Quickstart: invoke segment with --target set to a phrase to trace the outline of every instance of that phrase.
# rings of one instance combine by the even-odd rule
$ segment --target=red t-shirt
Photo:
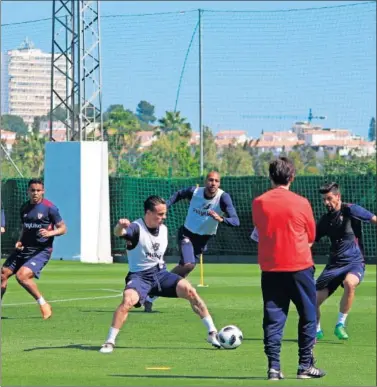
[[[254,199],[252,206],[252,212],[253,222],[257,229],[259,237],[258,248],[258,261],[262,271],[279,271],[286,272],[304,270],[314,265],[310,248],[308,243],[313,243],[315,239],[315,221],[310,203],[307,199],[288,190],[280,187],[271,190]]]

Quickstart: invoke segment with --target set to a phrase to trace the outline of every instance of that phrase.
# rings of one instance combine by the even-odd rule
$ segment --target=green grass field
[[[368,266],[364,282],[357,290],[356,301],[348,319],[349,342],[341,342],[333,335],[341,289],[324,304],[322,326],[325,332],[325,340],[316,345],[315,352],[319,365],[329,373],[321,380],[299,381],[295,379],[297,364],[297,314],[293,305],[286,328],[282,351],[282,368],[287,380],[269,383],[266,379],[266,359],[263,351],[262,332],[262,304],[258,266],[243,264],[225,265],[217,264],[205,265],[205,281],[210,287],[198,289],[213,316],[218,329],[231,323],[241,327],[245,338],[243,343],[236,351],[216,350],[205,342],[206,329],[185,300],[159,299],[155,304],[156,313],[146,314],[141,309],[132,311],[126,324],[118,337],[116,350],[111,354],[101,354],[97,351],[106,337],[114,309],[119,303],[127,268],[126,264],[94,265],[52,260],[43,272],[39,285],[44,295],[52,303],[54,315],[50,320],[42,321],[38,307],[31,297],[12,278],[2,305],[2,386],[245,386],[277,384],[281,385],[366,386],[376,385],[376,266]],[[193,284],[199,283],[199,268],[189,277]],[[147,370],[148,367],[170,367],[170,370]],[[317,276],[323,267],[317,266]]]

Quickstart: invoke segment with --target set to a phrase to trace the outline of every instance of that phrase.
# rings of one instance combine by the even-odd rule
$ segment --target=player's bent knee
[[[1,273],[1,281],[5,281],[6,280],[11,276],[13,275],[13,273],[10,269],[3,267],[2,266]]]
[[[139,295],[137,291],[133,289],[128,289],[124,291],[123,296],[123,300],[121,306],[127,311],[134,307],[139,301]]]
[[[182,279],[178,282],[177,286],[176,291],[179,298],[192,299],[196,298],[197,297],[197,293],[195,289],[187,280],[183,279]]]
[[[352,279],[345,279],[343,283],[344,289],[350,291],[354,291],[356,288],[358,284],[358,280],[356,281]]]
[[[27,281],[33,278],[34,276],[35,275],[31,272],[27,271],[21,271],[23,272],[19,272],[16,274],[16,278],[19,283],[22,283]]]

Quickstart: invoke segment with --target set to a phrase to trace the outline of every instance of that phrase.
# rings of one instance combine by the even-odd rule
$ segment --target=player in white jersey
[[[240,225],[239,219],[229,194],[220,189],[220,174],[215,171],[210,171],[207,176],[204,187],[191,187],[178,191],[171,196],[167,203],[168,208],[177,202],[183,199],[189,199],[190,203],[185,222],[183,226],[179,229],[178,241],[181,258],[178,265],[171,271],[185,278],[195,267],[200,255],[206,250],[207,244],[211,237],[215,236],[219,223],[223,223],[228,226],[235,227]],[[145,303],[145,312],[152,312],[152,304],[155,298],[149,296]]]
[[[114,234],[125,239],[127,243],[129,267],[129,271],[125,279],[126,285],[121,303],[115,311],[107,339],[100,349],[101,354],[113,352],[116,337],[127,318],[131,308],[143,305],[148,294],[166,297],[187,299],[190,303],[193,310],[201,319],[208,330],[208,342],[217,348],[221,347],[217,337],[217,330],[205,304],[191,284],[177,274],[167,271],[163,257],[168,244],[168,236],[167,227],[162,223],[166,217],[167,207],[163,198],[156,196],[150,196],[144,203],[144,217],[131,223],[128,219],[120,219],[114,229]]]

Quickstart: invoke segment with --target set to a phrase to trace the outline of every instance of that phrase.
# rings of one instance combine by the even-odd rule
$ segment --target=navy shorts
[[[200,254],[202,254],[206,249],[207,244],[212,235],[200,235],[192,233],[183,226],[178,230],[178,246],[180,253],[181,258],[178,265],[192,264],[196,264],[198,262]]]
[[[166,270],[166,267],[160,268],[156,266],[153,268],[139,272],[129,272],[125,279],[126,285],[125,289],[133,289],[139,294],[139,302],[134,307],[139,307],[144,304],[147,295],[173,298],[177,298],[176,287],[178,282],[183,278],[178,275],[170,272]]]
[[[335,292],[338,287],[341,286],[343,287],[343,282],[347,274],[351,273],[355,275],[359,278],[359,283],[361,283],[364,277],[365,269],[365,263],[351,263],[344,265],[327,265],[321,274],[317,279],[316,284],[316,289],[321,290],[327,288],[330,295]]]
[[[21,267],[26,267],[30,269],[33,273],[35,278],[39,279],[41,271],[51,258],[52,248],[38,249],[32,249],[27,247],[23,247],[25,248],[21,251],[16,250],[7,258],[3,265],[3,267],[9,268],[15,275]]]

